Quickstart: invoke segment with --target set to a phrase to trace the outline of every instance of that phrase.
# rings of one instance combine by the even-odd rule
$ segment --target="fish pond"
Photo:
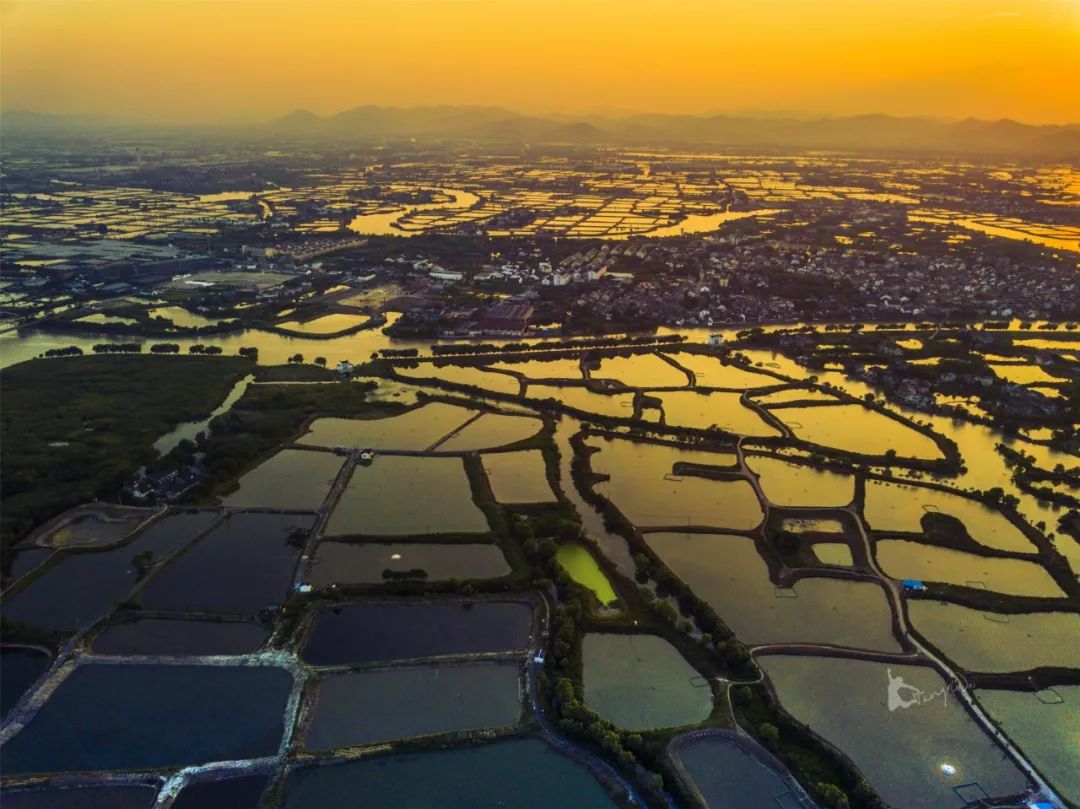
[[[576,809],[614,809],[615,804],[586,769],[551,749],[539,739],[527,738],[472,747],[370,758],[329,766],[299,768],[288,774],[281,809],[355,809],[358,795],[362,795],[365,809],[470,809],[505,806],[520,809],[547,809],[572,806]]]
[[[854,500],[854,477],[789,462],[785,459],[752,455],[746,458],[747,465],[759,476],[759,483],[766,498],[774,505],[786,507],[836,507],[849,505]]]
[[[601,359],[599,368],[590,371],[590,378],[617,381],[627,387],[639,388],[652,387],[687,387],[690,382],[688,375],[656,354],[636,354],[630,357],[612,357]]]
[[[183,656],[233,655],[249,654],[255,652],[269,636],[269,629],[258,624],[242,621],[220,621],[165,618],[140,618],[109,626],[92,641],[92,650],[100,655]]]
[[[677,741],[673,755],[684,771],[707,809],[757,809],[761,807],[799,806],[791,792],[790,776],[765,752],[746,739],[733,735],[716,733]]]
[[[572,580],[585,587],[594,593],[601,604],[609,605],[617,601],[617,595],[590,550],[583,545],[575,542],[561,544],[556,553],[556,560],[567,572]]]
[[[1060,597],[1064,595],[1055,581],[1043,567],[1031,561],[985,557],[967,552],[906,540],[888,539],[878,541],[875,546],[876,558],[884,573],[895,579],[916,579],[985,589],[1010,595]]]
[[[468,655],[524,649],[529,643],[533,614],[531,605],[524,602],[479,601],[458,603],[426,604],[399,602],[356,604],[318,612],[300,654],[304,660],[318,666],[368,663],[452,655]]]
[[[475,387],[504,394],[518,395],[521,385],[520,380],[514,375],[471,367],[455,366],[439,366],[429,363],[422,363],[415,367],[395,367],[396,374],[409,379],[436,379],[455,384]]]
[[[1022,691],[980,690],[975,693],[978,701],[991,717],[1014,742],[1020,746],[1040,773],[1072,804],[1080,804],[1080,698],[1080,685],[1058,686],[1035,693]]]
[[[607,498],[630,520],[638,526],[663,526],[690,525],[747,530],[760,524],[763,514],[759,501],[750,482],[741,478],[718,480],[685,474],[677,476],[673,471],[675,463],[692,463],[722,467],[735,460],[733,455],[684,450],[671,446],[621,440],[590,439],[589,445],[600,449],[589,458],[593,472],[610,475],[609,480],[594,484],[595,490]]]
[[[417,542],[387,543],[323,541],[319,544],[310,573],[310,583],[318,587],[324,587],[331,584],[378,583],[386,580],[385,571],[401,574],[412,571],[423,571],[425,580],[438,581],[452,579],[483,579],[500,577],[510,573],[511,569],[498,545],[481,543],[426,543]]]
[[[520,666],[516,662],[391,668],[328,675],[319,682],[316,702],[304,744],[310,750],[326,750],[449,732],[509,726],[517,723],[521,713]]]
[[[926,809],[930,807],[961,807],[966,803],[954,789],[975,783],[990,796],[1010,795],[1024,791],[1026,778],[970,718],[958,698],[947,693],[945,681],[931,668],[848,659],[801,656],[767,656],[758,658],[775,688],[783,708],[850,757],[886,803],[899,809]],[[917,689],[926,698],[911,705],[915,692],[907,687]],[[963,794],[982,798],[983,793],[974,788]],[[891,688],[894,709],[890,710]]]
[[[773,408],[771,412],[788,426],[797,437],[812,443],[853,453],[880,456],[893,449],[901,457],[924,459],[938,459],[943,455],[932,439],[901,422],[857,404],[799,407]]]
[[[236,490],[224,499],[224,505],[239,508],[269,508],[314,511],[321,506],[344,463],[344,458],[332,453],[289,449],[280,451],[269,459],[241,477]]]
[[[49,787],[30,789],[5,790],[3,798],[4,809],[149,809],[156,801],[157,791],[154,787],[139,785],[92,785],[77,787]]]
[[[194,783],[185,786],[177,798],[171,805],[171,809],[258,809],[262,794],[268,782],[268,777],[264,775],[250,775],[240,777]]]
[[[667,640],[652,635],[588,633],[583,642],[584,701],[591,708],[618,727],[627,730],[645,730],[698,724],[707,719],[712,709],[712,693],[708,683]]]
[[[729,392],[702,392],[690,390],[659,392],[650,390],[649,395],[661,399],[665,424],[675,427],[701,429],[721,429],[740,435],[756,437],[780,436],[780,431],[768,423],[756,412],[740,402],[740,394]]]
[[[312,515],[251,512],[247,513],[229,513],[217,527],[153,578],[138,599],[144,608],[159,610],[182,610],[250,614],[256,614],[272,604],[281,604],[288,594],[301,543],[314,524]]]
[[[892,613],[884,590],[875,583],[828,578],[802,578],[792,588],[778,588],[769,579],[768,568],[751,539],[739,536],[696,533],[651,533],[645,535],[646,541],[668,567],[703,600],[711,605],[743,643],[754,644],[786,642],[822,643],[881,651],[899,651],[899,645],[892,632]]]
[[[553,399],[566,407],[589,413],[610,417],[630,419],[634,414],[634,393],[598,394],[580,386],[561,386],[541,385],[529,383],[526,393],[527,398],[542,400]]]
[[[922,532],[921,521],[927,513],[942,513],[960,520],[971,537],[981,544],[994,549],[1023,552],[1035,552],[1035,547],[1019,528],[1002,513],[979,502],[959,495],[930,488],[872,480],[866,482],[864,510],[865,519],[871,529],[877,531]]]
[[[40,649],[28,647],[0,647],[0,722],[10,712],[21,698],[48,669],[52,661],[50,655]]]
[[[377,419],[318,418],[311,422],[307,433],[297,439],[298,443],[327,448],[341,446],[355,448],[374,448],[380,450],[424,451],[476,416],[479,411],[441,402],[430,402],[396,415]]]
[[[666,355],[673,359],[681,366],[694,374],[696,387],[723,388],[742,390],[783,384],[783,381],[769,375],[747,370],[735,365],[725,364],[715,356],[679,352]],[[650,387],[657,387],[656,383],[647,383]]]
[[[2,747],[5,774],[84,770],[145,769],[263,756],[276,753],[283,730],[283,711],[293,685],[292,675],[280,668],[173,665],[89,665],[78,666],[61,684],[30,722]]]
[[[1080,669],[1080,615],[1075,613],[1049,612],[1005,614],[979,610],[951,603],[911,598],[908,602],[909,620],[915,629],[956,664],[967,671],[980,672],[1016,672],[1045,666]]]
[[[141,577],[133,559],[137,556],[148,553],[153,560],[163,559],[204,532],[218,516],[214,511],[171,514],[156,521],[125,546],[105,551],[91,551],[63,554],[36,578],[4,601],[3,612],[9,619],[52,630],[69,631],[84,628],[108,614],[114,605],[128,596]]]
[[[485,515],[473,501],[471,488],[462,459],[454,457],[384,456],[377,456],[371,465],[356,467],[329,520],[326,535],[365,535],[380,536],[449,533],[486,533],[489,529]]]
[[[482,463],[496,500],[500,503],[508,504],[551,502],[556,499],[547,477],[547,469],[543,453],[539,450],[522,450],[514,452],[490,453],[482,455]]]

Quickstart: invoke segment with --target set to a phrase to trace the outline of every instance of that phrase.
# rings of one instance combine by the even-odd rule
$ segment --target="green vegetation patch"
[[[5,404],[0,423],[2,501],[2,546],[6,550],[38,524],[72,506],[112,495],[139,466],[156,458],[153,442],[181,422],[204,418],[226,396],[238,379],[250,371],[251,362],[246,358],[137,356],[76,357],[29,361],[3,370],[0,379]]]

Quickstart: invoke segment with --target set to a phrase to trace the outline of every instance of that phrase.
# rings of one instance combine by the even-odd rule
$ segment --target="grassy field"
[[[157,457],[152,443],[178,423],[203,418],[223,400],[237,380],[251,371],[251,360],[234,357],[112,355],[35,360],[10,367],[0,373],[3,407],[0,417],[0,541],[5,551],[35,526],[75,504],[111,496],[139,466]]]

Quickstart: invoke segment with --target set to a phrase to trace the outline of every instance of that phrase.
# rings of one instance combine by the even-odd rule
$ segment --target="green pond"
[[[705,720],[712,710],[712,693],[706,681],[667,640],[652,635],[588,633],[583,642],[584,701],[591,708],[621,729],[638,730],[694,725]]]
[[[319,682],[317,699],[304,742],[306,749],[326,750],[442,733],[516,725],[521,714],[520,665],[516,662],[429,666],[360,671],[329,675]]]
[[[310,575],[310,583],[317,587],[324,587],[330,584],[379,583],[385,581],[383,570],[400,572],[418,569],[425,571],[428,581],[439,581],[451,579],[483,579],[504,576],[512,570],[498,545],[479,543],[368,543],[323,541],[318,546]]]
[[[884,589],[873,583],[827,578],[802,578],[791,588],[778,589],[769,579],[767,567],[752,539],[731,535],[688,533],[650,533],[645,535],[646,541],[668,567],[697,595],[714,608],[720,617],[744,643],[757,644],[785,642],[822,643],[881,651],[899,651],[900,647],[892,632],[892,614]]]
[[[536,739],[529,738],[471,747],[370,758],[328,766],[298,768],[287,775],[281,809],[357,809],[357,796],[362,794],[364,809],[474,809],[481,807],[514,807],[518,809],[552,809],[571,806],[575,809],[614,809],[615,804],[588,771]]]
[[[1018,527],[1000,512],[972,499],[926,487],[871,480],[866,485],[864,516],[870,528],[876,531],[922,532],[921,520],[927,513],[936,512],[951,516],[961,521],[972,538],[988,547],[1008,551],[1033,552],[1037,549]]]
[[[280,668],[177,665],[87,665],[82,665],[65,679],[31,721],[2,747],[5,775],[56,771],[146,769],[272,755],[277,751],[283,730],[283,712],[293,684],[292,675]]]
[[[585,546],[578,543],[566,543],[560,545],[556,554],[556,559],[562,567],[566,569],[571,578],[576,582],[591,590],[602,604],[611,604],[617,601],[617,596],[609,581],[599,566],[594,556]]]
[[[953,788],[976,782],[991,796],[1015,794],[1024,790],[1026,779],[972,720],[955,695],[944,693],[945,681],[931,668],[848,659],[801,656],[767,656],[758,658],[775,688],[784,709],[849,756],[886,803],[899,809],[920,809],[963,806]],[[890,686],[897,687],[894,678],[921,692],[924,700],[911,705],[915,692],[900,687],[892,711],[889,707]]]
[[[740,402],[740,394],[731,392],[702,392],[689,390],[668,392],[648,391],[649,395],[659,398],[662,403],[665,424],[674,427],[705,429],[717,428],[740,435],[756,437],[780,436],[780,431],[768,423],[756,412]]]
[[[1063,593],[1048,572],[1037,563],[1021,560],[983,557],[975,554],[907,540],[888,539],[878,541],[875,546],[876,558],[883,572],[894,579],[915,579],[966,586],[1019,596],[1064,597]]]
[[[284,449],[239,479],[239,488],[222,501],[227,506],[243,508],[273,508],[314,511],[321,506],[344,463],[344,459],[334,453]]]
[[[590,378],[595,379],[615,380],[628,387],[642,388],[649,387],[686,387],[690,382],[688,375],[653,353],[636,355],[629,357],[610,357],[602,359],[599,368],[590,372]]]
[[[552,502],[556,499],[547,477],[547,470],[543,452],[539,450],[523,450],[521,451],[484,454],[481,459],[495,498],[499,503],[510,504]]]
[[[975,693],[978,701],[1009,738],[1019,745],[1036,769],[1060,792],[1061,796],[1074,804],[1080,804],[1080,685],[1054,687],[1037,693],[999,690],[980,690]]]
[[[956,604],[919,599],[908,600],[908,616],[913,627],[958,666],[972,672],[1006,672],[1023,671],[1043,666],[1080,668],[1080,615],[1074,613],[1052,612],[1004,614],[974,609]]]
[[[784,459],[752,455],[745,458],[749,468],[760,476],[759,483],[766,498],[774,505],[788,507],[836,507],[849,505],[854,498],[854,477],[803,465],[790,463]]]
[[[812,443],[860,454],[883,455],[892,449],[901,457],[928,459],[939,459],[943,455],[933,440],[905,424],[857,404],[843,404],[806,407],[773,408],[773,414],[786,424],[797,437]]]
[[[485,515],[473,501],[471,488],[462,459],[454,457],[421,457],[380,455],[369,465],[356,467],[329,520],[326,535],[365,535],[378,536],[449,533],[486,533],[489,529]]]
[[[375,419],[320,418],[310,424],[308,432],[297,439],[298,443],[331,448],[339,446],[385,450],[422,451],[433,445],[477,415],[479,411],[440,402],[431,402],[390,417]]]
[[[754,489],[746,479],[716,480],[690,475],[675,475],[673,469],[676,462],[723,466],[735,460],[730,454],[683,450],[670,446],[621,440],[590,439],[589,445],[600,449],[590,457],[592,471],[610,476],[610,480],[594,484],[595,491],[608,498],[630,521],[639,526],[660,526],[691,525],[747,530],[760,524],[763,513]]]

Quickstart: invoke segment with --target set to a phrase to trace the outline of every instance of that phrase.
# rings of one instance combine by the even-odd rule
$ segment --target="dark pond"
[[[239,621],[207,621],[157,618],[149,618],[126,622],[110,627],[93,641],[92,650],[98,654],[115,655],[146,655],[185,656],[246,654],[256,651],[269,635],[268,630],[257,624]]]
[[[704,801],[706,809],[757,809],[768,806],[798,806],[793,795],[779,798],[790,791],[785,777],[748,749],[749,742],[739,739],[734,740],[720,736],[706,736],[684,742],[678,747],[678,757]]]
[[[302,653],[303,659],[315,665],[331,665],[372,662],[455,654],[467,654],[522,649],[528,644],[533,609],[528,603],[508,602],[475,602],[469,606],[462,604],[361,604],[321,612],[316,617]]]
[[[4,809],[146,809],[154,804],[157,794],[156,790],[149,786],[122,786],[104,785],[95,786],[8,791],[4,791],[3,802]]]
[[[192,784],[184,788],[172,805],[172,809],[257,809],[268,779],[264,774]]]
[[[288,593],[299,548],[287,541],[295,529],[310,530],[315,517],[301,514],[234,513],[152,580],[139,598],[146,609],[206,611],[255,614],[272,604],[283,602]]]
[[[16,551],[11,565],[10,573],[4,579],[13,582],[46,560],[54,551],[48,548],[30,547]]]
[[[519,691],[520,671],[518,663],[448,665],[352,672],[328,676],[320,682],[315,712],[304,745],[312,750],[325,750],[453,731],[500,727],[516,724],[521,712]]]
[[[65,680],[29,724],[2,747],[5,774],[79,770],[146,769],[270,755],[277,751],[283,730],[283,712],[293,684],[293,677],[284,669],[265,667],[134,665],[81,665]]]
[[[15,647],[0,649],[0,719],[4,718],[23,695],[49,667],[51,660],[50,656],[44,652],[36,649]]]
[[[532,738],[471,748],[373,758],[332,766],[301,768],[290,775],[285,783],[283,809],[370,809],[475,809],[479,807],[513,807],[517,809],[605,809],[616,806],[596,780],[583,768]]]
[[[126,545],[116,549],[65,554],[24,589],[12,595],[3,605],[3,612],[11,620],[54,630],[76,630],[88,626],[108,614],[114,605],[127,597],[138,580],[139,574],[132,560],[138,554],[150,552],[157,561],[164,558],[203,532],[217,516],[213,511],[173,514],[157,521]]]
[[[384,570],[401,572],[419,569],[424,571],[430,581],[447,580],[451,578],[468,579],[480,579],[504,576],[512,570],[498,545],[478,543],[364,543],[324,541],[319,544],[310,578],[313,586],[322,587],[334,583],[378,583],[385,580]]]

